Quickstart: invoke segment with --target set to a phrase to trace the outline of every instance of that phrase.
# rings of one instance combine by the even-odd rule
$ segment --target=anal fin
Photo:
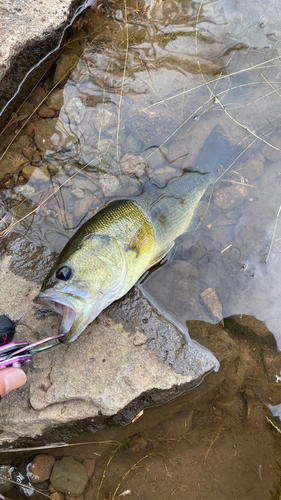
[[[221,212],[215,207],[206,202],[199,202],[195,210],[192,218],[190,223],[185,232],[190,232],[195,231],[198,229],[205,229],[211,227],[216,220],[221,216]]]

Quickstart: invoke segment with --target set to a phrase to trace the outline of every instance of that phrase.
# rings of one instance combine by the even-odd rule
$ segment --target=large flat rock
[[[28,0],[1,0],[0,7],[0,112],[7,102],[16,92],[19,84],[28,72],[45,57],[48,53],[56,48],[67,25],[71,20],[75,13],[75,9],[82,4],[89,4],[94,2],[78,0]]]
[[[25,444],[31,438],[47,433],[50,440],[55,440],[59,434],[61,440],[67,438],[66,433],[67,429],[94,430],[105,424],[111,417],[117,422],[129,423],[141,409],[149,406],[164,403],[198,384],[206,374],[217,366],[216,358],[205,348],[194,342],[189,343],[173,325],[157,314],[139,292],[135,292],[132,299],[125,297],[124,304],[114,305],[111,311],[101,314],[80,336],[75,342],[67,345],[58,345],[52,349],[36,355],[31,363],[26,366],[27,380],[26,386],[5,396],[1,403],[0,442],[4,443],[24,440]],[[38,314],[40,308],[33,303],[33,299],[38,293],[39,285],[15,274],[10,268],[11,259],[7,256],[0,261],[0,314],[6,314],[18,322],[15,340],[35,341],[44,337],[57,334],[61,316]],[[126,327],[118,321],[118,306],[123,320],[127,310],[128,322]],[[131,299],[132,308],[128,307]],[[131,308],[131,318],[128,312]]]

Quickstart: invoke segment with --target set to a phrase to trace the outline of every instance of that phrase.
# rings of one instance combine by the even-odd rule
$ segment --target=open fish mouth
[[[35,302],[43,305],[63,316],[60,328],[60,333],[66,335],[68,334],[75,320],[77,313],[75,309],[73,303],[64,296],[57,293],[45,291],[46,292],[40,292],[34,301]]]
[[[64,335],[59,341],[66,343],[76,340],[79,335],[97,316],[104,308],[104,304],[102,302],[103,295],[101,294],[93,301],[89,292],[90,291],[79,289],[76,287],[69,286],[67,290],[60,291],[48,289],[40,292],[34,301],[35,302],[41,304],[62,315],[62,320],[59,333]]]

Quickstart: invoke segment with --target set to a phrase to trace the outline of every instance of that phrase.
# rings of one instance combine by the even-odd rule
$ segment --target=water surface
[[[234,315],[257,317],[274,335],[279,349],[281,345],[280,278],[281,251],[280,206],[281,159],[280,127],[281,123],[280,2],[239,2],[232,0],[222,0],[211,2],[187,2],[183,0],[141,4],[129,3],[125,12],[123,5],[105,8],[106,14],[100,18],[93,16],[80,33],[81,41],[69,45],[64,51],[45,85],[48,89],[59,80],[58,73],[64,61],[67,68],[73,66],[64,85],[59,84],[54,91],[63,104],[53,119],[34,118],[35,144],[42,157],[41,176],[34,172],[27,184],[14,187],[7,184],[1,194],[3,215],[13,206],[24,200],[17,212],[18,218],[50,196],[49,200],[33,215],[14,227],[14,232],[33,245],[34,260],[26,259],[19,243],[14,243],[13,252],[20,257],[21,267],[36,279],[41,279],[52,262],[52,252],[59,252],[70,237],[84,221],[114,198],[137,195],[148,178],[161,186],[194,166],[212,130],[219,125],[229,144],[223,167],[227,172],[209,196],[214,216],[209,224],[179,238],[166,263],[152,271],[141,284],[142,290],[151,297],[158,307],[184,325],[196,320],[214,323]],[[227,476],[220,491],[209,498],[266,498],[227,490]],[[223,311],[219,318],[201,297],[206,290],[214,291]],[[181,483],[164,498],[186,498],[185,481]],[[46,254],[43,267],[34,254],[39,246]],[[234,398],[234,411],[229,418],[234,420],[241,408]],[[192,498],[206,498],[206,490],[199,488]],[[210,143],[206,161],[215,155],[214,147]],[[227,418],[225,414],[212,412],[212,418]],[[226,440],[224,451],[236,445]],[[159,498],[152,488],[150,498]],[[262,481],[256,469],[256,481]],[[205,422],[209,412],[204,408]],[[242,432],[238,425],[235,436]],[[281,376],[277,367],[276,376]]]

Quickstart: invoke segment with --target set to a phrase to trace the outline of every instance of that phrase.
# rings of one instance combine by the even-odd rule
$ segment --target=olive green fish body
[[[41,303],[63,315],[61,330],[65,335],[65,341],[73,341],[98,314],[112,302],[125,294],[138,280],[147,269],[163,258],[173,245],[173,241],[188,228],[200,200],[208,187],[219,174],[202,174],[190,172],[170,182],[163,189],[148,183],[142,194],[134,198],[118,201],[100,211],[88,221],[76,232],[63,249],[55,265],[44,281],[37,302]]]
[[[148,218],[140,208],[130,199],[118,201],[103,209],[81,226],[81,228],[74,234],[62,251],[57,262],[56,267],[64,264],[74,253],[81,263],[82,252],[88,251],[88,257],[85,261],[85,274],[89,268],[89,263],[94,254],[97,250],[96,247],[97,241],[103,241],[98,236],[104,239],[104,246],[102,250],[105,258],[108,251],[108,243],[110,239],[115,242],[123,249],[126,256],[126,280],[127,286],[123,287],[129,289],[133,286],[148,266],[155,253],[155,232]]]
[[[199,202],[209,186],[221,175],[217,172],[202,174],[195,172],[187,172],[181,177],[170,181],[167,186],[161,189],[154,186],[135,199],[135,201],[152,224],[155,236],[155,248],[158,253],[163,249],[168,246],[180,235],[187,231],[193,218]]]
[[[141,194],[133,198],[118,201],[106,207],[85,223],[81,227],[73,236],[62,251],[56,263],[44,281],[37,301],[62,314],[61,332],[66,342],[75,340],[91,321],[109,304],[123,295],[134,285],[146,270],[164,257],[173,245],[174,240],[190,228],[197,214],[199,202],[206,191],[221,175],[220,164],[225,170],[231,161],[231,146],[222,129],[216,126],[206,140],[194,164],[194,171],[184,173],[181,177],[171,180],[162,188],[149,182],[145,183]]]

